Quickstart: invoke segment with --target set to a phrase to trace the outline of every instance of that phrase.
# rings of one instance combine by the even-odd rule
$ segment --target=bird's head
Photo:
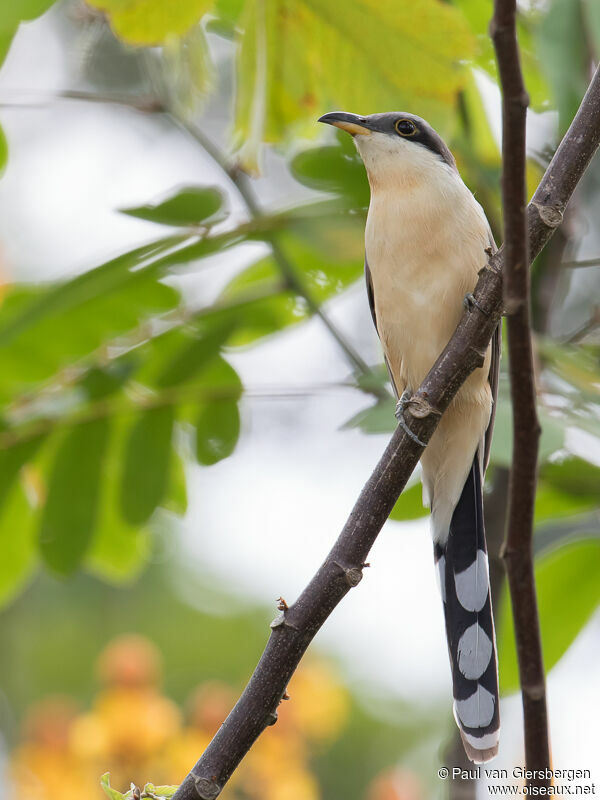
[[[455,160],[442,138],[425,120],[413,114],[402,112],[379,113],[365,116],[344,112],[330,112],[320,117],[319,121],[339,128],[351,134],[366,168],[372,190],[390,185],[399,185],[434,179],[450,172],[456,174]]]

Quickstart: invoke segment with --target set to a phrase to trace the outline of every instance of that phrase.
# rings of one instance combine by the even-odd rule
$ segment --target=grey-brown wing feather
[[[492,397],[492,406],[490,418],[485,434],[484,449],[483,472],[486,470],[489,462],[496,410],[498,391],[502,335],[502,323],[500,321],[492,336],[491,347],[491,361],[488,379],[490,386]],[[491,230],[489,230],[489,239],[491,250],[496,253],[497,246],[494,240]]]
[[[380,335],[377,324],[374,293],[371,275],[367,260],[365,255],[365,272],[367,295],[371,314],[375,328],[379,337]],[[388,371],[391,384],[396,398],[399,399],[400,395],[395,384],[394,380],[387,357],[384,356],[384,360]]]
[[[491,358],[490,369],[488,379],[490,386],[492,397],[492,406],[490,418],[485,434],[483,470],[486,471],[489,461],[497,403],[499,376],[499,370],[501,351],[501,321],[493,334],[491,345]]]

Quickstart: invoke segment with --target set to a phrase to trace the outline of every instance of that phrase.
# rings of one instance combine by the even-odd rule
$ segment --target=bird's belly
[[[420,265],[419,270],[410,270],[405,263],[404,268],[396,269],[394,264],[390,268],[383,264],[369,264],[372,276],[379,333],[385,354],[399,391],[405,388],[416,389],[420,384],[449,340],[462,315],[464,294],[474,288],[466,275],[448,270],[448,265],[429,260],[426,265]]]
[[[365,234],[366,255],[372,281],[378,332],[398,391],[409,388],[415,391],[448,342],[464,311],[463,297],[475,287],[479,270],[486,262],[486,248],[489,244],[489,229],[483,212],[463,183],[457,181],[448,195],[433,191],[426,184],[409,192],[374,192],[371,199]]]

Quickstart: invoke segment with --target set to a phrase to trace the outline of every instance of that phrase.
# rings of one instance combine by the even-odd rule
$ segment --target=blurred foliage
[[[3,3],[0,12],[0,65],[2,64],[10,46],[12,40],[20,24],[34,19],[44,13],[56,0],[19,0],[19,3]]]
[[[596,540],[584,540],[567,545],[538,558],[536,565],[536,580],[545,669],[550,670],[566,651],[600,603],[600,537],[596,531]],[[519,680],[512,615],[508,593],[504,591],[499,617],[501,621],[498,635],[499,673],[502,692],[518,691]]]
[[[27,616],[31,599],[23,598],[8,612],[13,621],[7,636],[19,650],[29,650],[26,670],[36,670],[38,696],[32,698],[21,691],[28,675],[15,675],[4,662],[0,667],[0,678],[6,690],[14,690],[13,699],[23,702],[21,726],[13,728],[9,770],[17,800],[102,799],[98,775],[109,769],[111,786],[125,790],[130,782],[168,784],[180,781],[226,716],[241,689],[251,662],[264,644],[265,611],[241,607],[224,595],[228,610],[217,618],[192,609],[177,597],[164,570],[154,571],[151,581],[115,594],[81,577],[66,594],[55,585],[36,586],[46,599],[48,610],[34,624],[28,642],[18,641],[19,620]],[[287,800],[342,796],[351,800],[371,800],[370,786],[382,780],[399,753],[432,736],[431,720],[409,707],[401,709],[402,726],[383,722],[356,702],[331,665],[313,656],[294,676],[288,690],[291,699],[279,705],[279,722],[265,732],[223,794],[234,799]],[[196,583],[194,596],[216,599],[211,588]],[[66,665],[60,658],[77,643],[77,650]],[[101,689],[90,692],[90,673],[95,674]],[[144,635],[126,633],[134,624]],[[51,630],[47,620],[57,618],[57,625]],[[421,787],[414,800],[426,797]],[[95,623],[95,617],[104,619],[104,627]]]
[[[25,720],[22,740],[12,754],[11,765],[16,799],[99,797],[98,777],[103,767],[109,766],[113,785],[128,785],[131,779],[143,785],[150,775],[158,785],[173,784],[207,745],[235,701],[235,689],[222,682],[204,682],[192,692],[185,705],[185,714],[161,690],[161,667],[159,653],[150,641],[138,635],[126,635],[111,641],[100,655],[97,668],[102,684],[88,711],[77,711],[75,702],[66,698],[52,698],[41,701],[29,710]],[[278,723],[262,737],[224,791],[223,797],[274,800],[287,797],[319,798],[321,793],[310,769],[311,753],[323,749],[340,735],[346,725],[349,702],[347,691],[339,684],[331,669],[321,662],[308,661],[290,681],[289,692],[293,700],[280,708]],[[120,796],[115,790],[106,794],[116,798]],[[102,784],[108,789],[110,785],[105,777]]]
[[[155,557],[156,542],[172,534],[174,520],[186,510],[185,464],[195,461],[207,470],[234,453],[245,424],[240,408],[245,389],[230,356],[330,310],[328,303],[362,278],[364,217],[369,198],[364,170],[348,136],[319,131],[314,118],[335,107],[365,113],[403,107],[429,119],[449,142],[465,180],[485,208],[496,238],[501,240],[499,148],[485,107],[497,73],[487,30],[492,0],[425,0],[402,5],[388,0],[356,0],[343,6],[335,0],[99,0],[87,6],[66,2],[51,13],[79,12],[70,23],[95,32],[102,68],[85,75],[88,83],[105,91],[111,66],[119,65],[118,88],[136,109],[186,132],[220,172],[223,180],[174,187],[166,196],[145,198],[121,213],[155,224],[155,239],[60,282],[3,286],[0,326],[0,600],[5,606],[3,637],[27,669],[15,679],[0,663],[0,680],[19,716],[27,704],[23,684],[72,690],[86,686],[81,664],[99,644],[81,633],[88,626],[104,629],[106,613],[142,633],[149,620],[162,625],[156,640],[167,657],[168,693],[181,703],[198,650],[188,633],[199,620],[184,603],[167,605],[148,575],[141,585],[144,609],[126,587]],[[570,342],[556,334],[556,319],[566,316],[574,329],[586,324],[585,305],[573,305],[581,270],[561,268],[552,244],[535,265],[536,304],[547,310],[548,326],[536,332],[542,435],[535,545],[547,670],[559,660],[597,605],[600,469],[593,463],[600,439],[600,346],[594,325]],[[265,785],[284,738],[295,761],[278,781],[297,797],[342,796],[350,800],[396,798],[412,778],[384,772],[367,791],[367,785],[424,726],[390,731],[355,705],[351,715],[366,733],[332,731],[327,735],[328,761],[340,765],[334,787],[318,759],[322,742],[306,720],[279,726],[253,761],[256,785]],[[519,11],[519,34],[526,80],[535,111],[558,111],[560,131],[570,122],[600,51],[600,5],[592,0],[551,0]],[[130,780],[178,781],[202,748],[208,729],[187,721],[154,684],[152,697],[171,720],[171,735],[188,741],[176,771],[154,765],[139,771],[107,755],[106,694],[82,699],[93,710],[66,712],[54,745],[27,733],[14,757],[17,766],[34,757],[52,773],[57,758],[71,774],[99,775],[109,765],[113,783],[124,788]],[[264,638],[253,613],[232,618],[202,617],[203,636],[223,649],[205,648],[198,681],[206,682],[217,674],[237,689],[252,667]],[[347,424],[369,434],[390,432],[396,423],[384,368],[358,364],[350,344],[339,336],[348,364],[348,384],[369,399]],[[259,243],[235,274],[227,272],[215,297],[192,304],[176,279],[183,273],[194,276]],[[52,7],[51,0],[24,0],[0,5],[0,63],[18,27]],[[506,379],[502,376],[492,460],[497,466],[510,463],[512,435]],[[500,671],[505,692],[517,686],[508,602],[500,612]],[[67,608],[56,589],[40,601],[34,577],[41,562],[52,576],[71,577],[60,589],[65,595],[84,584],[97,601],[89,604],[74,594]],[[262,180],[283,183],[282,200],[263,208],[258,194],[264,185],[252,179],[268,142],[270,161],[282,169]],[[403,521],[424,517],[420,486],[411,483],[396,505],[391,519]],[[216,76],[213,47],[216,36],[228,41],[226,68],[236,79],[232,98]],[[211,97],[232,132],[215,145],[205,134],[215,120],[208,110]],[[71,728],[76,724],[96,731],[84,743],[101,749],[73,754]],[[548,141],[527,168],[531,193],[554,142]],[[52,629],[56,655],[42,654],[35,637]],[[589,460],[573,452],[573,435],[590,437]],[[43,607],[28,617],[28,642],[20,636],[30,595]],[[582,231],[565,232],[569,257],[578,251]],[[579,201],[594,212],[598,188]],[[367,734],[372,743],[367,781],[364,748]],[[0,169],[9,156],[0,130]],[[246,210],[232,214],[230,200],[234,194]],[[91,573],[109,584],[93,583],[79,572]],[[139,99],[140,86],[151,88],[152,97]],[[585,294],[597,297],[598,277]],[[137,713],[125,712],[124,731]],[[297,190],[303,204],[291,208]]]

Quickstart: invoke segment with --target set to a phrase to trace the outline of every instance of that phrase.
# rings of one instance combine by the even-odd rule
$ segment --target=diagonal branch
[[[528,99],[522,76],[516,29],[517,0],[495,0],[491,31],[497,58],[502,92],[503,127],[502,147],[503,151],[502,196],[505,229],[504,284],[504,301],[506,314],[513,424],[513,451],[510,482],[507,531],[502,553],[505,562],[512,604],[524,717],[525,761],[527,769],[542,777],[551,772],[545,678],[535,583],[532,541],[539,441],[541,430],[537,414],[535,378],[531,336],[530,303],[526,212],[526,118]],[[551,778],[535,777],[528,781],[529,786],[550,787]]]
[[[214,800],[261,732],[276,721],[277,707],[292,675],[313,637],[345,594],[360,581],[368,553],[424,449],[399,426],[359,497],[337,541],[310,583],[292,606],[284,608],[273,623],[271,635],[257,667],[238,702],[175,795],[173,800]],[[500,249],[482,271],[475,291],[476,305],[464,314],[451,340],[426,377],[409,408],[412,415],[411,428],[419,439],[428,442],[443,412],[470,373],[483,364],[485,352],[502,313],[502,269],[504,254]],[[545,174],[528,209],[529,261],[537,255],[560,223],[566,204],[600,143],[600,69],[595,75],[577,114]]]

